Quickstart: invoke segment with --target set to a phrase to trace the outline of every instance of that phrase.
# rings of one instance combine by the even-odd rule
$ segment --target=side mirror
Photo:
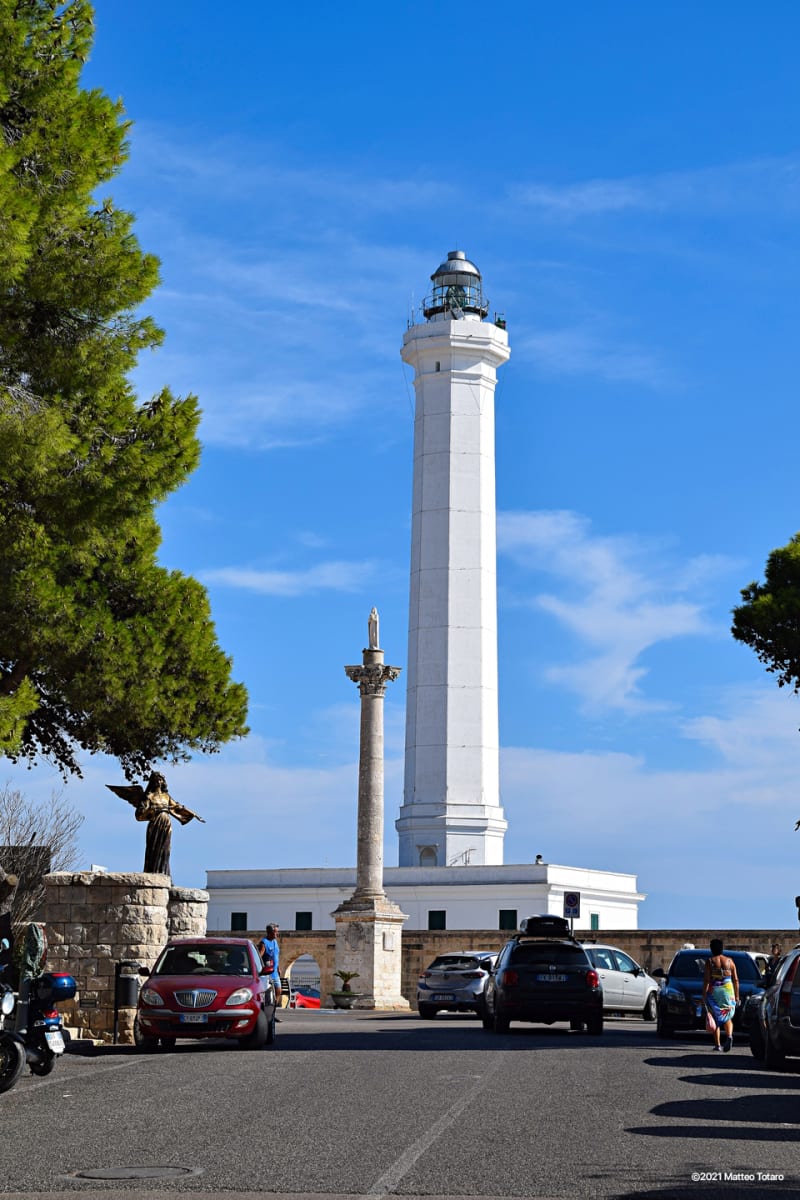
[[[151,973],[150,968],[145,966],[140,966],[138,972],[139,976],[144,977],[149,977]]]
[[[662,967],[657,967],[650,972],[652,978],[665,978],[666,974]]]

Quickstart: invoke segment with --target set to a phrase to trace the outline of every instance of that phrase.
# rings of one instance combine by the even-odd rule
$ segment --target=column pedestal
[[[333,913],[336,924],[336,946],[335,957],[337,970],[358,972],[358,976],[349,983],[354,994],[353,1008],[401,1011],[410,1009],[410,1003],[401,995],[401,945],[402,927],[408,916],[395,904],[385,896],[357,902],[355,897],[342,903]]]

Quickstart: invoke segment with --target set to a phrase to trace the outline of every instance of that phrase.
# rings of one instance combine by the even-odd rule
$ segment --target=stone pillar
[[[356,887],[352,897],[339,906],[333,914],[336,924],[336,969],[358,973],[351,987],[358,995],[354,1005],[359,1008],[404,1009],[410,1007],[401,994],[401,927],[407,916],[386,896],[383,886],[384,766],[383,703],[387,684],[398,677],[401,668],[385,665],[383,652],[378,646],[378,612],[373,608],[369,623],[369,647],[363,650],[362,666],[345,666],[348,677],[359,686],[361,701]]]
[[[71,973],[79,983],[76,999],[62,1004],[65,1024],[76,1027],[82,1035],[110,1041],[113,1033],[114,1013],[115,970],[118,963],[126,959],[150,967],[168,939],[169,876],[143,873],[63,873],[46,875],[43,921],[48,942],[47,969]],[[123,1044],[132,1042],[134,1009],[121,1009],[119,1016],[119,1039]]]
[[[207,929],[207,917],[209,894],[206,890],[175,887],[171,887],[169,891],[168,914],[168,939],[178,938],[205,937]]]

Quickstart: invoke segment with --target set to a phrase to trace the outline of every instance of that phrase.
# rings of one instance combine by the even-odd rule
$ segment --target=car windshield
[[[509,961],[515,965],[533,965],[546,964],[580,966],[589,966],[585,951],[580,947],[572,944],[528,943],[523,942],[514,947]]]
[[[436,958],[432,963],[428,969],[431,970],[466,970],[480,968],[485,969],[484,963],[474,957],[464,956],[444,955]]]
[[[231,975],[249,975],[251,971],[246,949],[242,946],[233,947],[221,945],[214,946],[185,944],[180,946],[167,947],[153,969],[152,975],[218,974]]]

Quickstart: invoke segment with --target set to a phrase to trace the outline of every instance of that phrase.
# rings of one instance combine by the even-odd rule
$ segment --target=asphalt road
[[[243,1197],[417,1197],[639,1197],[643,1199],[800,1196],[800,1059],[785,1073],[768,1072],[741,1041],[729,1055],[712,1054],[704,1033],[661,1042],[652,1025],[636,1020],[608,1021],[602,1038],[569,1032],[566,1026],[514,1026],[505,1037],[483,1031],[477,1021],[460,1015],[422,1022],[415,1015],[344,1012],[283,1011],[274,1048],[250,1053],[222,1044],[183,1043],[173,1052],[144,1055],[120,1046],[91,1055],[67,1054],[45,1080],[26,1073],[16,1088],[0,1097],[0,1194],[15,1196],[134,1195],[144,1200],[187,1192]],[[129,1172],[147,1168],[152,1176],[129,1178]],[[102,1179],[111,1170],[127,1177]]]

